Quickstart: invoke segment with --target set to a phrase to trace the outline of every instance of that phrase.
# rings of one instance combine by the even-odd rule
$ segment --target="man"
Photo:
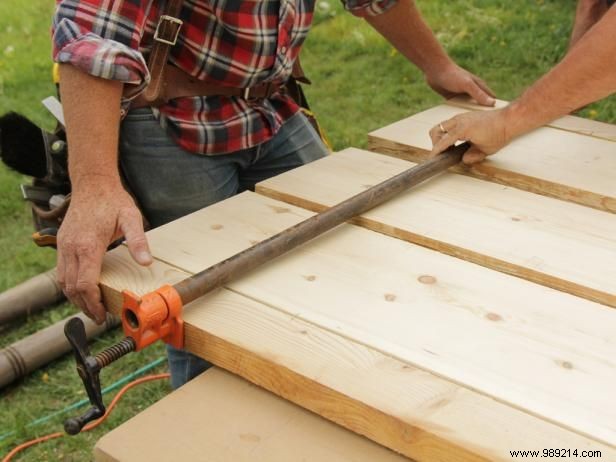
[[[597,22],[598,22],[613,4],[616,0],[578,0],[575,18],[570,41],[570,47],[577,43],[582,36]]]
[[[431,129],[430,134],[433,143],[432,156],[436,155],[459,141],[471,141],[471,146],[462,159],[464,163],[471,164],[483,161],[487,155],[494,154],[513,139],[590,103],[606,97],[616,91],[616,8],[599,8],[600,14],[590,16],[597,21],[592,27],[588,27],[588,16],[583,20],[578,16],[574,30],[571,49],[561,62],[529,88],[516,100],[503,109],[493,111],[465,113],[444,121]],[[580,0],[580,5],[591,3],[598,4],[599,0]],[[589,10],[578,7],[578,13]],[[587,30],[582,36],[577,32]]]
[[[152,261],[143,229],[141,212],[121,184],[118,163],[147,220],[155,227],[254,186],[256,182],[326,155],[326,150],[317,135],[287,95],[280,91],[259,99],[214,94],[173,99],[153,110],[147,107],[130,111],[121,124],[120,109],[123,89],[135,96],[147,86],[149,75],[143,56],[151,44],[163,1],[101,0],[60,0],[54,19],[54,57],[60,64],[60,77],[69,148],[69,167],[73,190],[70,208],[58,236],[58,279],[69,299],[98,322],[103,322],[105,312],[97,283],[106,246],[113,241],[124,236],[131,256],[141,265],[149,265]],[[171,50],[169,60],[178,79],[203,81],[217,88],[244,91],[267,81],[275,85],[287,80],[309,28],[315,1],[303,0],[186,0],[179,16],[184,23],[176,44]],[[346,8],[367,21],[425,73],[429,85],[444,96],[467,93],[485,105],[494,105],[491,91],[482,80],[457,66],[442,49],[411,0],[345,0]],[[173,386],[178,386],[202,371],[207,364],[195,357],[170,348],[169,355]]]

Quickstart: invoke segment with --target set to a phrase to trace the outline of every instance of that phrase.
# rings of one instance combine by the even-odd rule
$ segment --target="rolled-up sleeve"
[[[388,10],[396,4],[398,0],[341,0],[345,7],[345,9],[349,11],[356,16],[362,17],[371,16],[375,16],[383,13]]]
[[[149,81],[149,73],[143,56],[138,49],[148,11],[150,1],[115,0],[111,1],[95,0],[59,0],[57,5],[52,24],[53,44],[53,60],[59,63],[70,63],[86,73],[101,78],[119,81],[137,86],[135,94],[145,87]]]

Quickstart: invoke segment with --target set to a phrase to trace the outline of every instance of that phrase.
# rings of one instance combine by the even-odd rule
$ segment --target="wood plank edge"
[[[456,455],[456,460],[469,462],[490,460],[393,416],[388,415],[379,410],[308,378],[281,365],[273,363],[252,352],[214,335],[187,324],[186,329],[186,341],[188,349],[216,365],[242,377],[257,385],[310,411],[406,456],[427,461],[425,451]],[[428,460],[448,460],[434,454]]]
[[[357,225],[388,236],[396,238],[440,252],[494,270],[536,283],[554,289],[587,299],[591,301],[600,303],[609,307],[616,308],[616,295],[594,289],[537,271],[533,269],[517,265],[450,244],[423,236],[415,233],[376,221],[363,216],[352,219],[350,223]],[[271,198],[317,212],[321,212],[329,208],[320,204],[286,193],[276,191],[262,185],[257,185],[256,191]]]
[[[123,462],[118,459],[99,447],[97,442],[94,448],[93,452],[94,460],[97,462]]]
[[[214,335],[208,328],[191,326],[195,331],[187,330],[186,341],[189,350],[293,402],[395,451],[419,461],[442,462],[453,460],[449,449],[461,445],[452,442],[457,427],[451,422],[451,414],[456,415],[463,409],[476,406],[483,413],[503,423],[506,427],[471,431],[473,436],[464,446],[465,452],[454,451],[456,462],[467,462],[467,453],[474,458],[496,460],[508,459],[506,449],[514,449],[533,439],[532,447],[566,442],[573,447],[598,447],[605,453],[614,455],[615,446],[602,439],[571,428],[534,412],[529,412],[426,370],[399,360],[353,340],[326,330],[299,318],[284,319],[284,313],[241,294],[234,293],[253,306],[260,305],[258,312],[245,311],[244,326],[237,329],[226,319],[217,320],[220,314],[199,320],[205,326],[216,326]],[[388,412],[380,411],[383,398],[371,394],[358,398],[333,389],[328,385],[349,379],[349,371],[352,367],[357,381],[367,380],[368,386],[374,391],[374,378],[367,378],[382,371],[396,371],[396,380],[402,380],[403,385],[390,386],[383,384],[381,388],[386,396],[402,389],[413,394],[413,386],[433,388],[440,391],[432,400],[414,404],[413,409],[404,410],[388,407]],[[243,346],[246,326],[258,325],[258,337],[279,337],[292,344],[299,351],[313,351],[320,357],[331,344],[345,343],[344,352],[354,351],[353,357],[372,358],[357,369],[357,363],[344,360],[336,365],[337,372],[329,371],[322,365],[289,369],[286,364],[297,364],[297,356],[258,347],[249,351]],[[451,406],[446,426],[423,413],[427,409],[438,409],[441,405]],[[222,364],[213,355],[220,355],[231,364]],[[547,437],[541,443],[535,438],[537,434]],[[490,445],[497,440],[501,443],[498,449]],[[421,374],[424,378],[411,378],[413,374]],[[409,414],[416,407],[418,412]]]
[[[451,171],[456,173],[499,184],[512,187],[529,192],[611,213],[616,213],[616,198],[614,198],[552,182],[494,167],[487,163],[482,163],[471,167],[465,166],[451,167]],[[369,134],[368,147],[370,151],[413,162],[422,162],[426,157],[429,151],[395,142]]]

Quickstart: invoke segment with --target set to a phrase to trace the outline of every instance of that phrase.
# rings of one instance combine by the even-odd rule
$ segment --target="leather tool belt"
[[[268,98],[277,93],[282,93],[286,92],[286,87],[284,83],[265,82],[251,87],[241,88],[211,84],[199,80],[180,69],[172,65],[167,64],[165,67],[159,93],[155,101],[150,101],[143,92],[139,95],[131,102],[131,108],[150,107],[156,107],[164,104],[170,100],[181,97],[204,96],[233,96],[243,98],[249,101],[253,101]]]
[[[153,39],[153,43],[148,60],[148,67],[151,77],[150,83],[142,93],[133,99],[131,108],[148,107],[158,107],[175,98],[195,96],[235,96],[251,101],[268,98],[274,94],[285,91],[285,83],[267,82],[244,88],[210,84],[199,80],[191,76],[177,67],[167,64],[170,48],[176,45],[183,22],[179,17],[183,0],[168,0],[164,13],[160,16]],[[297,59],[292,74],[294,79],[306,83],[310,83],[305,77]]]

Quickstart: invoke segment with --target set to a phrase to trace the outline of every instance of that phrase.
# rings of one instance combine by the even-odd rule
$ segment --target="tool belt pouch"
[[[320,125],[314,113],[311,109],[309,105],[302,87],[302,84],[306,84],[310,85],[312,82],[305,77],[299,63],[299,58],[297,59],[293,74],[286,83],[286,89],[287,93],[295,102],[299,106],[301,111],[306,117],[321,139],[328,149],[332,151],[331,145],[328,139]],[[300,74],[296,75],[296,69],[299,69]]]
[[[33,240],[38,246],[55,246],[55,238],[69,207],[71,187],[68,174],[67,159],[67,146],[63,129],[60,128],[53,134],[42,131],[44,140],[47,174],[43,177],[33,177],[31,185],[21,184],[22,196],[31,206],[34,229]]]
[[[53,133],[41,128],[19,113],[8,113],[0,118],[0,155],[4,163],[10,168],[22,174],[32,178],[31,182],[21,184],[22,195],[31,207],[34,227],[37,232],[48,228],[57,229],[66,213],[70,199],[71,186],[68,175],[66,138],[64,131],[59,125]]]

